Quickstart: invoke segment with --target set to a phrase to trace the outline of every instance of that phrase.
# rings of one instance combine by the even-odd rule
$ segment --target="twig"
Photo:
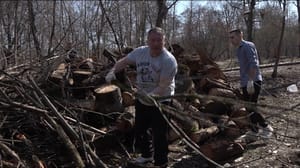
[[[78,135],[72,128],[64,119],[62,115],[60,114],[56,108],[51,102],[41,89],[39,88],[31,76],[28,77],[30,82],[31,82],[33,87],[35,88],[37,92],[45,102],[50,108],[51,110],[58,119],[60,123],[68,132],[72,137],[72,138],[79,139],[79,137]]]
[[[1,150],[2,150],[7,154],[13,158],[17,161],[18,161],[18,162],[22,167],[26,167],[25,165],[21,160],[17,153],[16,153],[12,150],[6,145],[0,141],[0,146]]]
[[[72,118],[67,116],[64,116],[66,120],[67,119],[69,121],[74,122],[72,123],[77,123],[84,128],[85,128],[91,131],[102,134],[103,135],[104,135],[108,134],[104,131],[100,130],[96,128],[81,122],[79,122]]]
[[[80,155],[75,146],[72,142],[68,136],[65,132],[63,128],[59,125],[53,119],[49,117],[48,120],[49,121],[51,125],[55,127],[59,135],[61,136],[62,140],[70,151],[72,155],[75,160],[77,166],[80,167],[85,167],[84,163]],[[76,133],[71,127],[64,119],[60,113],[59,113],[55,107],[50,101],[40,88],[37,85],[31,76],[28,76],[29,80],[42,98],[48,105],[52,111],[58,119],[65,129],[67,129],[68,133],[71,134],[72,138],[79,139],[79,137]],[[48,114],[45,115],[48,116]]]

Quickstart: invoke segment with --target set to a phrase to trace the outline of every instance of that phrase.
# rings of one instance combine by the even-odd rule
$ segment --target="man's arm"
[[[114,80],[116,79],[115,73],[119,72],[125,68],[126,68],[127,65],[131,63],[132,63],[128,58],[127,56],[117,61],[115,65],[113,67],[108,73],[105,78],[106,82],[109,83]]]
[[[169,88],[174,86],[171,86],[172,82],[174,79],[177,72],[177,62],[175,61],[171,61],[167,63],[166,63],[162,69],[161,72],[162,72],[160,76],[160,80],[157,87],[151,92],[151,94],[161,96],[165,93],[165,90]]]
[[[154,95],[161,96],[163,95],[165,90],[169,87],[170,87],[170,86],[172,82],[172,77],[171,79],[169,78],[161,77],[160,81],[158,85],[150,94]]]
[[[258,61],[258,57],[257,52],[255,46],[250,46],[247,51],[247,56],[250,66],[250,68],[248,72],[249,79],[252,80],[255,78],[257,71],[258,67],[259,69]]]
[[[129,57],[125,57],[121,59],[116,62],[116,63],[111,70],[112,71],[115,73],[119,72],[124,69],[125,69],[127,65],[132,64],[131,60],[130,62],[128,58]]]

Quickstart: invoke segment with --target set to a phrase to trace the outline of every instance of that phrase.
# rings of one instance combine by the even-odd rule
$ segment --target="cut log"
[[[179,64],[178,67],[178,73],[176,75],[176,90],[175,88],[176,93],[188,93],[192,91],[193,90],[195,90],[194,87],[193,81],[191,77],[190,76],[190,71],[189,67],[183,64]]]
[[[207,156],[209,158],[215,161],[222,161],[230,159],[235,156],[237,156],[243,153],[244,149],[244,148],[241,144],[225,140],[217,140],[219,141],[215,141],[204,144],[200,146],[200,148],[201,152]]]
[[[85,79],[89,78],[92,74],[92,72],[84,70],[75,70],[77,71],[73,71],[73,77],[74,81],[80,83]]]
[[[74,98],[80,99],[84,99],[88,96],[92,94],[89,93],[91,92],[90,88],[85,87],[83,83],[82,82],[92,76],[92,72],[84,70],[76,70],[78,71],[73,71],[73,80],[74,82],[72,90],[72,94]]]
[[[246,108],[243,107],[243,108],[233,110],[230,115],[230,119],[234,121],[239,128],[244,129],[248,127],[249,125],[249,121],[248,112],[247,113]]]
[[[231,110],[231,107],[229,105],[219,101],[211,101],[207,103],[204,107],[203,111],[204,113],[208,113],[211,117],[214,122],[218,122],[219,118],[220,120],[220,115],[224,115],[228,114]]]
[[[219,128],[216,126],[211,126],[211,127],[203,129],[201,129],[195,132],[190,134],[190,138],[196,143],[201,143],[217,134],[219,132]]]
[[[130,93],[125,91],[126,92],[122,92],[123,103],[124,107],[126,107],[131,106],[135,104],[135,99],[134,95]]]
[[[225,97],[232,98],[236,98],[236,96],[231,90],[220,88],[213,88],[209,90],[208,95],[215,96]]]
[[[125,108],[124,113],[123,113],[117,118],[116,125],[117,130],[121,131],[122,133],[126,133],[130,132],[133,128],[135,123],[134,124],[135,120],[135,108],[134,106],[130,106]]]
[[[66,71],[66,66],[68,66],[64,63],[63,63],[59,64],[59,65],[56,70],[53,71],[50,77],[52,79],[55,81],[59,81],[63,79],[64,75],[65,75],[67,70]]]
[[[237,126],[235,122],[231,121],[228,122],[228,124],[227,122],[223,132],[224,136],[229,139],[233,140],[239,137],[240,135],[241,137],[242,131],[238,126]]]
[[[122,112],[123,111],[122,98],[120,88],[115,85],[110,84],[108,85],[104,85],[94,90],[96,99],[95,102],[95,111],[98,111],[104,113],[118,112]]]

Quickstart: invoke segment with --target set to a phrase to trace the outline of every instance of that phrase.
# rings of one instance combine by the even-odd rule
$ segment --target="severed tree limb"
[[[61,126],[56,123],[54,119],[53,119],[47,114],[44,115],[47,117],[48,121],[56,130],[58,134],[61,138],[61,139],[64,143],[71,153],[72,156],[76,163],[76,166],[81,168],[85,167],[85,165],[78,151],[75,146],[70,139]]]
[[[1,167],[10,168],[16,168],[17,167],[16,164],[3,160],[0,160],[0,165]]]
[[[92,158],[95,163],[97,167],[104,168],[108,168],[108,167],[98,156],[91,148],[90,146],[85,143],[86,144],[84,144],[88,152]]]
[[[33,106],[28,105],[13,101],[12,101],[8,103],[10,104],[4,102],[0,102],[1,104],[2,105],[6,107],[10,107],[12,106],[24,109],[29,111],[36,112],[40,115],[41,115],[48,121],[51,126],[55,128],[60,136],[61,137],[66,137],[61,139],[66,143],[64,144],[70,145],[72,146],[68,147],[72,152],[74,149],[76,154],[73,155],[73,157],[78,158],[79,155],[77,151],[72,143],[64,132],[62,128],[48,115],[49,111]],[[97,167],[101,167],[106,168],[108,167],[103,162],[90,147],[90,146],[85,143],[84,142],[85,148],[86,146],[87,151],[91,156]],[[106,134],[106,132],[104,132],[95,128],[89,126],[83,123],[80,123],[85,127],[86,127],[91,130],[98,133],[102,134]],[[67,117],[67,119],[73,122],[75,121],[76,122],[75,120],[69,117]]]
[[[104,131],[100,130],[96,128],[81,122],[79,122],[76,120],[70,117],[66,116],[64,116],[65,118],[66,119],[71,122],[73,123],[77,123],[84,128],[89,130],[100,134],[104,135],[108,134]]]
[[[12,106],[28,110],[29,111],[37,112],[38,114],[43,116],[50,124],[53,127],[57,130],[58,134],[62,137],[67,137],[62,139],[66,145],[71,145],[71,147],[67,147],[71,150],[76,150],[77,152],[76,152],[78,155],[78,151],[75,149],[74,148],[74,146],[66,135],[61,127],[57,125],[57,123],[46,113],[50,113],[47,110],[41,109],[37,107],[28,105],[13,101],[9,102],[9,104],[4,102],[1,102],[2,105],[6,107],[10,107]],[[90,147],[90,146],[85,143],[84,142],[85,148],[86,146],[87,151],[91,156],[97,167],[100,167],[107,168],[107,167],[99,157],[93,151]],[[103,134],[106,134],[106,132],[104,132],[95,128],[89,127],[92,131]],[[74,121],[75,120],[68,117],[66,118],[72,120]],[[78,156],[74,154],[74,158],[75,156],[77,158]]]
[[[21,107],[25,109],[37,112],[40,114],[42,114],[51,125],[53,127],[54,127],[63,142],[70,151],[74,160],[75,160],[77,166],[82,168],[85,167],[84,163],[80,156],[80,155],[75,146],[70,139],[61,126],[57,124],[55,120],[48,115],[47,113],[50,113],[46,110],[42,109],[32,106],[16,102],[12,101],[9,102],[9,103],[16,106]]]
[[[63,117],[58,111],[48,98],[44,93],[37,85],[31,76],[28,76],[29,80],[33,86],[37,91],[37,92],[47,104],[54,113],[56,117],[58,117],[59,122],[61,123],[63,127],[62,127],[55,122],[48,114],[45,114],[49,120],[48,120],[51,125],[54,126],[58,133],[62,139],[62,140],[70,151],[72,155],[72,156],[75,160],[77,166],[80,167],[85,167],[85,165],[78,151],[75,146],[70,139],[66,133],[63,128],[64,127],[73,138],[78,139],[79,139],[79,136],[78,135],[64,119]]]
[[[18,161],[18,164],[23,167],[27,167],[25,165],[21,160],[17,153],[15,152],[6,145],[0,141],[0,149],[13,158],[17,161]]]
[[[71,134],[72,138],[76,140],[80,140],[80,138],[79,136],[74,130],[65,120],[48,98],[44,93],[37,85],[31,76],[29,76],[29,80],[37,91],[37,92],[42,98],[48,104],[50,108],[58,118],[59,121],[66,130],[67,128],[68,133]],[[64,135],[65,133],[62,128],[60,128],[56,123],[52,123],[54,122],[51,119],[50,122],[55,125],[58,130],[62,129],[61,134],[63,136],[66,138],[65,142],[73,152],[73,156],[80,165],[84,166],[84,164],[77,150],[74,145],[68,137],[67,135]],[[96,159],[96,164],[100,164],[98,166],[104,167],[105,168],[107,167],[99,158],[94,156],[93,158]],[[84,141],[83,143],[84,147],[86,147],[90,148]],[[90,152],[93,150],[89,150],[89,154],[92,156],[96,154]]]
[[[297,61],[293,62],[282,62],[277,65],[279,66],[283,66],[296,65],[300,64],[300,61]],[[273,63],[272,64],[268,64],[260,65],[259,67],[260,69],[267,68],[271,68],[275,66]],[[239,68],[233,68],[225,69],[221,70],[224,72],[237,71],[241,68],[237,67]]]
[[[83,144],[83,146],[86,150],[87,152],[92,158],[93,163],[95,163],[97,167],[106,168],[107,168],[106,164],[103,162],[91,148],[87,143],[82,140],[82,144]],[[104,135],[107,133],[103,131],[102,131],[88,125],[78,121],[69,117],[65,116],[65,118],[74,123],[78,124],[80,126],[84,126],[82,127],[87,128],[93,131],[101,134]],[[71,111],[60,104],[61,103],[55,102],[58,104],[63,108],[70,113],[72,113]],[[80,140],[79,138],[79,136],[77,140]]]
[[[60,123],[67,131],[71,136],[71,137],[75,139],[79,139],[79,137],[78,135],[72,128],[65,120],[61,114],[60,114],[56,108],[48,98],[45,94],[38,86],[31,76],[29,76],[29,80],[34,88],[36,89],[37,93],[45,102],[57,118]]]

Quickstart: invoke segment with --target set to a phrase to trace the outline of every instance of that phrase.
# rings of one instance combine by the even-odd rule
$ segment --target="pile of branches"
[[[37,82],[30,72],[24,72],[12,75],[1,70],[0,75],[0,116],[1,120],[0,127],[0,148],[1,164],[5,167],[111,167],[122,166],[132,157],[127,147],[123,145],[125,139],[132,142],[132,131],[134,127],[134,112],[133,103],[121,102],[125,108],[109,121],[105,121],[108,113],[102,114],[101,107],[96,111],[92,108],[88,110],[81,107],[79,102],[85,100],[85,95],[78,101],[73,100],[68,102],[61,99],[61,96],[73,96],[62,93],[59,98],[50,96],[44,84]],[[165,117],[172,130],[169,136],[169,141],[173,142],[177,139],[183,139],[188,146],[214,165],[221,167],[216,161],[227,159],[232,156],[242,153],[247,142],[235,142],[235,139],[246,131],[248,114],[243,106],[245,102],[239,102],[240,94],[227,83],[226,77],[215,63],[202,54],[191,57],[184,57],[174,49],[173,53],[179,62],[179,69],[176,78],[176,95],[171,97],[158,97],[154,99],[146,95],[139,95],[134,92],[134,69],[129,68],[116,76],[120,81],[114,83],[122,92],[123,100],[125,95],[129,96],[132,102],[138,97],[149,100],[171,116],[171,120]],[[79,86],[72,76],[72,70],[65,69],[62,76],[54,77],[60,82],[68,85],[56,85],[61,87],[80,86],[98,86],[103,84],[104,75],[110,67],[102,67],[101,72],[96,70],[84,80],[80,79]],[[102,116],[96,120],[104,119],[101,125],[106,128],[100,131],[100,127],[84,121],[83,117],[87,112]],[[160,105],[156,100],[173,98],[172,105]],[[108,52],[108,58],[114,58],[112,53]],[[96,101],[93,95],[91,101]],[[118,153],[111,155],[112,151]],[[241,105],[235,108],[235,104]],[[228,154],[224,157],[224,151]],[[73,79],[76,85],[72,84]]]
[[[26,79],[22,80],[3,71],[1,71],[2,78],[0,82],[1,92],[0,104],[1,132],[0,148],[1,164],[5,167],[94,167],[108,167],[99,157],[89,143],[90,138],[105,136],[105,132],[89,126],[80,122],[78,118],[77,112],[71,110],[67,108],[59,102],[48,97],[38,85],[31,75],[27,75]]]

